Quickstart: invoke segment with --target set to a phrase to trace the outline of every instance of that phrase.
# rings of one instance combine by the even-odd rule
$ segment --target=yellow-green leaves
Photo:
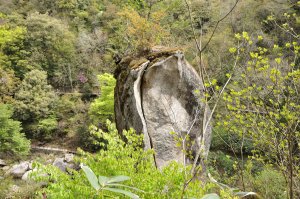
[[[238,32],[236,35],[235,33],[235,37],[238,41],[239,40],[242,38],[240,34]]]
[[[26,29],[24,27],[20,27],[10,28],[9,26],[5,25],[1,25],[0,28],[0,47],[3,47],[3,45],[15,42],[19,40],[24,38],[26,33]]]
[[[275,19],[274,15],[271,15],[267,17],[267,20],[272,21],[276,20]]]
[[[300,140],[300,135],[295,128],[300,122],[300,98],[299,94],[300,86],[300,71],[297,60],[300,48],[297,41],[289,41],[284,43],[276,44],[268,49],[264,47],[259,47],[259,41],[264,38],[257,36],[257,45],[251,45],[251,39],[247,33],[243,32],[237,45],[240,48],[245,47],[246,56],[242,57],[242,61],[238,63],[243,67],[238,72],[239,75],[232,76],[233,79],[223,96],[224,104],[224,108],[218,119],[217,125],[223,127],[228,134],[237,135],[241,139],[250,139],[255,147],[253,151],[254,159],[264,162],[276,162],[278,157],[285,162],[278,165],[283,171],[286,169],[289,152],[289,141]],[[281,26],[286,30],[292,30],[288,23]],[[276,20],[271,15],[268,20]],[[233,47],[228,50],[233,53]],[[293,163],[298,162],[294,157]],[[294,151],[299,149],[295,146]],[[286,17],[291,17],[291,15],[286,15]],[[299,168],[296,165],[294,169]]]
[[[252,52],[250,52],[251,59],[252,58],[258,58],[258,53]]]
[[[233,47],[229,49],[230,54],[231,53],[234,53],[238,50],[234,47]]]
[[[247,32],[242,32],[242,36],[245,40],[249,41],[250,39],[250,38]]]
[[[275,62],[278,64],[282,63],[281,62],[281,58],[275,58]]]
[[[211,82],[211,85],[215,86],[217,83],[217,79],[213,79]]]

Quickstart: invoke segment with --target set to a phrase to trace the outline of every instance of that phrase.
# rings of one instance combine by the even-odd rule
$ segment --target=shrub
[[[230,175],[234,174],[234,164],[235,162],[233,158],[229,155],[227,155],[221,151],[217,151],[215,152],[210,152],[209,160],[210,164],[212,164],[217,168],[219,172],[223,173],[232,174]]]
[[[82,163],[89,166],[97,175],[106,176],[114,176],[125,175],[130,177],[130,180],[124,182],[124,185],[138,188],[145,192],[138,192],[125,188],[123,189],[133,192],[143,198],[177,198],[181,195],[184,181],[185,171],[190,169],[174,162],[160,170],[155,167],[153,160],[153,151],[144,151],[142,147],[143,143],[142,135],[137,135],[133,129],[123,132],[126,142],[122,140],[114,124],[108,121],[107,126],[108,132],[105,132],[92,125],[91,132],[103,141],[96,143],[102,146],[102,149],[96,154],[87,153],[80,150],[80,155],[77,160]],[[48,198],[92,198],[97,196],[97,192],[89,183],[83,171],[68,171],[73,175],[71,176],[50,165],[45,167],[39,165],[40,172],[44,172],[49,173],[49,176],[40,178],[41,181],[49,181],[48,187],[44,188],[40,193],[46,193]],[[186,191],[185,197],[195,197],[200,198],[207,193],[211,193],[217,187],[210,183],[206,183],[196,180],[191,182]],[[117,197],[116,194],[108,191],[104,194],[113,197]]]
[[[11,177],[6,177],[5,179],[1,179],[0,182],[0,198],[21,199],[21,198],[25,199],[34,198],[36,192],[40,186],[40,184],[37,184],[33,182],[21,181],[17,181]]]
[[[40,120],[37,126],[37,136],[42,137],[44,139],[49,139],[53,137],[53,133],[58,129],[58,123],[56,118],[55,117],[51,117],[49,118]]]
[[[279,199],[287,197],[286,196],[286,185],[285,187],[286,182],[283,175],[278,171],[272,168],[268,167],[262,171],[255,177],[254,186],[255,190],[263,196],[263,198],[275,199]]]
[[[218,150],[225,151],[231,153],[236,153],[237,155],[241,155],[241,146],[243,146],[243,153],[246,154],[251,154],[251,152],[254,148],[253,144],[250,139],[246,139],[246,137],[243,141],[240,136],[236,133],[231,131],[226,130],[225,128],[220,126],[215,126],[213,136],[211,144],[211,150]]]
[[[24,134],[21,133],[21,123],[10,118],[12,117],[13,111],[8,105],[4,104],[0,104],[0,154],[3,153],[12,153],[15,155],[27,155],[30,149],[30,141],[25,138]]]
[[[87,114],[89,103],[86,102],[81,99],[82,98],[82,94],[78,93],[74,93],[71,95],[66,94],[62,96],[61,96],[57,104],[55,111],[59,125],[58,131],[59,135],[66,135],[69,137],[73,137],[79,135],[83,140],[80,140],[80,143],[82,147],[85,143],[84,141],[88,136],[86,131],[82,131],[82,128],[87,128],[88,118],[88,114]]]
[[[89,109],[89,113],[90,119],[91,119],[93,124],[101,123],[104,124],[107,119],[112,120],[114,116],[114,89],[116,84],[116,80],[114,79],[113,75],[106,73],[103,74],[98,76],[98,78],[100,86],[101,96],[92,102]]]

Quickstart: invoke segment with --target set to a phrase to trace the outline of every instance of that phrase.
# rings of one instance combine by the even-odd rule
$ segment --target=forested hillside
[[[300,1],[294,0],[16,0],[0,0],[0,198],[189,198],[241,198],[293,199],[300,198],[300,62],[299,56],[300,44]],[[143,134],[127,128],[122,134],[116,127],[114,94],[121,63],[134,58],[128,65],[134,69],[142,64],[145,58],[154,62],[153,54],[158,48],[161,52],[154,56],[180,51],[198,74],[203,84],[203,89],[191,92],[199,93],[199,101],[209,108],[208,120],[212,127],[212,137],[208,158],[202,158],[201,149],[196,153],[187,149],[194,143],[189,136],[181,137],[175,131],[170,133],[178,143],[176,145],[192,162],[182,164],[175,161],[163,168],[157,168],[153,161],[156,151],[152,149],[144,150]],[[52,147],[64,149],[76,153],[72,165],[65,159],[66,168],[62,171],[48,162],[56,155],[35,153],[33,147]],[[24,160],[33,160],[29,170],[33,173],[30,180],[21,180],[8,174],[13,165]],[[203,118],[203,136],[208,127]]]

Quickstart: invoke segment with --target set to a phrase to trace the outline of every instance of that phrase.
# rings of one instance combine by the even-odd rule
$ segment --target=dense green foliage
[[[47,76],[46,72],[37,70],[33,70],[28,73],[26,73],[24,78],[18,90],[15,94],[15,96],[16,116],[20,116],[20,120],[24,120],[44,118],[51,114],[56,98],[55,94],[51,86],[47,84]]]
[[[114,117],[114,89],[116,84],[116,80],[114,79],[113,75],[106,73],[103,74],[98,76],[98,78],[100,86],[100,90],[101,94],[100,97],[96,99],[90,104],[89,113],[90,118],[94,124],[100,123],[104,124],[108,118],[109,119],[112,120]]]
[[[56,129],[57,123],[53,117],[52,122],[48,118],[55,114],[54,111],[55,104],[57,100],[57,97],[53,90],[51,86],[47,84],[47,74],[43,71],[37,70],[33,70],[25,74],[24,78],[20,85],[18,90],[15,94],[14,103],[15,109],[15,114],[18,119],[23,122],[25,130],[31,130],[27,134],[32,137],[40,136],[40,137],[45,139],[48,138],[53,130]],[[49,123],[51,123],[52,127],[49,127]]]
[[[27,155],[30,149],[30,141],[26,139],[23,133],[21,133],[22,128],[20,122],[11,119],[13,111],[12,108],[7,105],[3,104],[0,104],[0,154],[4,155],[6,154],[10,154],[18,156]]]
[[[298,125],[299,121],[299,102],[298,89],[300,81],[299,70],[295,63],[297,56],[299,47],[297,42],[287,43],[281,47],[275,43],[273,49],[268,49],[258,46],[263,39],[260,35],[257,44],[253,47],[252,40],[245,31],[242,35],[236,35],[238,42],[238,48],[231,48],[231,53],[237,53],[240,48],[245,48],[243,57],[248,60],[244,70],[242,70],[238,77],[234,78],[234,82],[230,87],[223,97],[226,103],[227,116],[223,116],[223,122],[218,124],[228,129],[231,134],[238,135],[244,143],[245,138],[251,140],[255,148],[251,151],[259,161],[275,163],[286,178],[292,181],[289,185],[291,189],[299,183],[299,167],[297,155],[299,152],[299,129]],[[288,50],[289,56],[285,57],[287,53]]]
[[[123,184],[140,189],[141,191],[128,190],[139,195],[142,198],[174,198],[178,198],[182,193],[184,175],[184,171],[190,168],[186,168],[174,162],[161,171],[155,167],[152,156],[154,151],[144,151],[142,147],[143,141],[142,136],[135,134],[134,130],[124,131],[127,142],[124,142],[120,137],[116,129],[115,125],[108,121],[107,124],[108,132],[105,132],[93,126],[91,127],[92,133],[96,135],[104,141],[98,143],[104,148],[94,155],[80,150],[81,156],[78,160],[82,163],[89,166],[97,175],[106,176],[114,176],[123,175],[130,176],[130,179]],[[47,181],[51,182],[56,181],[56,183],[50,183],[48,187],[40,191],[40,193],[46,192],[48,198],[87,198],[98,194],[96,190],[90,185],[83,171],[71,171],[72,177],[52,166],[40,166],[40,172],[45,172],[51,174],[46,177],[41,177],[40,181]],[[210,192],[220,191],[221,196],[225,198],[232,198],[228,192],[224,190],[220,190],[214,185],[210,183],[206,184],[200,181],[193,181],[186,192],[184,196],[194,197],[198,198]],[[115,196],[115,193],[105,190],[102,192],[106,195]]]

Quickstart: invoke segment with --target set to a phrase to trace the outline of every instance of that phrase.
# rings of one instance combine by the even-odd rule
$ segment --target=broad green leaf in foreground
[[[108,183],[108,181],[110,178],[104,176],[100,176],[98,177],[100,185],[103,187]]]
[[[120,186],[118,187],[124,187],[132,189],[136,191],[143,192],[144,192],[144,191],[137,188],[125,185],[116,183],[112,183],[107,186],[112,186],[116,187]]]
[[[130,179],[131,178],[127,176],[123,176],[122,175],[118,176],[115,176],[110,178],[107,182],[107,183],[111,183],[120,182],[126,181]]]
[[[213,193],[211,194],[207,194],[203,197],[200,199],[220,199],[220,198],[217,194]]]
[[[139,199],[139,196],[128,191],[120,189],[112,188],[103,188],[103,190],[112,191],[110,192],[120,193],[129,197],[133,199]]]
[[[89,167],[82,164],[80,164],[80,166],[86,175],[90,183],[94,188],[95,189],[98,191],[100,189],[100,185],[99,185],[97,176],[94,173]]]

